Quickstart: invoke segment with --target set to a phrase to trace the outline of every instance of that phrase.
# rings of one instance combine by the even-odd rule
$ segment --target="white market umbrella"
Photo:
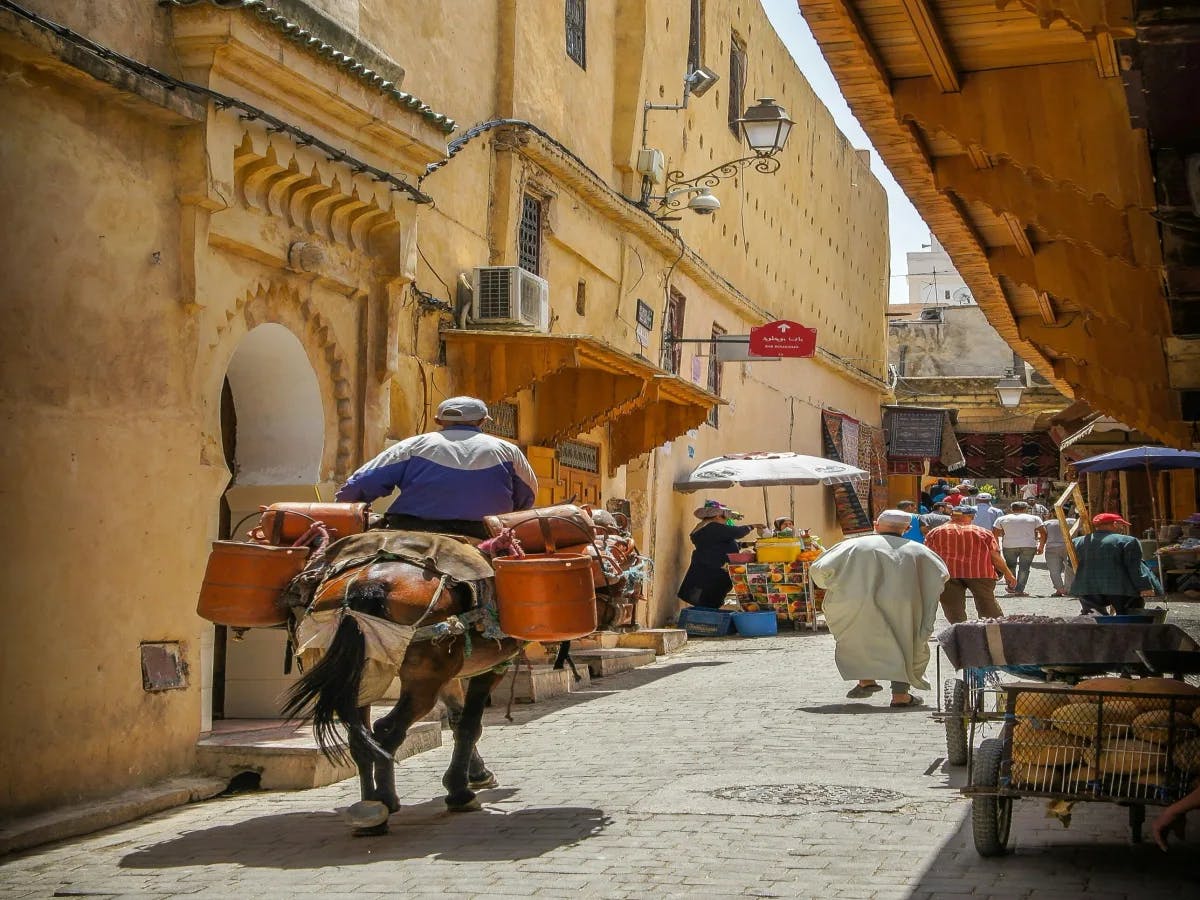
[[[857,467],[828,459],[789,452],[761,452],[732,454],[707,460],[695,468],[686,479],[675,483],[674,490],[687,493],[738,486],[757,486],[763,488],[764,514],[770,516],[767,510],[766,488],[773,486],[814,485],[831,485],[855,482],[868,477],[869,473]]]

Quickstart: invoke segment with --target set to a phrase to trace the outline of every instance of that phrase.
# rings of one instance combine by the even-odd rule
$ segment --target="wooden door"
[[[600,499],[600,475],[560,466],[560,474],[565,486],[563,499],[567,500],[573,497],[576,504],[598,506]]]
[[[562,491],[559,484],[558,467],[555,449],[547,447],[531,446],[527,448],[526,454],[538,480],[538,489],[534,506],[539,507],[550,506],[560,502]]]

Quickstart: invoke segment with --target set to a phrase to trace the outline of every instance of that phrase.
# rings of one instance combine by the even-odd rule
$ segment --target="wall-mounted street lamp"
[[[1022,380],[1017,378],[1013,369],[1009,369],[1004,376],[996,382],[995,389],[1001,406],[1007,408],[1014,408],[1018,406],[1026,386]]]
[[[711,188],[748,167],[765,174],[775,173],[780,166],[779,152],[784,148],[793,123],[785,109],[770,98],[761,98],[736,121],[752,154],[722,164],[702,174],[689,178],[679,169],[663,175],[663,154],[659,150],[647,148],[647,118],[650,110],[678,110],[687,108],[689,95],[700,95],[714,84],[719,76],[702,67],[685,78],[683,100],[678,104],[659,104],[645,103],[643,117],[643,149],[639,154],[637,170],[645,176],[640,206],[658,211],[680,208],[685,205],[699,214],[712,214],[721,204],[711,193]],[[650,194],[651,184],[664,181],[665,192],[659,196]]]

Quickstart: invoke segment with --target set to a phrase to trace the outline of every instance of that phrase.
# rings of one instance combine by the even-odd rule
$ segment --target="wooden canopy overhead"
[[[705,422],[710,410],[724,402],[718,396],[590,336],[471,330],[448,330],[441,333],[455,390],[492,403],[511,399],[524,389],[534,390],[534,423],[530,443],[551,446],[605,424],[610,425],[609,474],[634,458],[681,435]]]
[[[1193,385],[1190,370],[1173,362],[1188,351],[1171,337],[1173,309],[1164,282],[1160,211],[1147,131],[1131,122],[1126,46],[1145,48],[1145,30],[1131,0],[797,0],[849,104],[897,180],[948,252],[992,325],[1015,350],[1064,392],[1173,446],[1187,446],[1191,428],[1182,421],[1178,391],[1200,386],[1200,364]]]

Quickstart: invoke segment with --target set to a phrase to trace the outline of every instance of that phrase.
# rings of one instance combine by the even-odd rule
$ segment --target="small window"
[[[523,194],[522,206],[518,237],[518,265],[533,274],[541,275],[540,256],[542,238],[543,204],[540,199],[529,194]]]
[[[579,280],[577,286],[576,300],[575,307],[578,315],[582,316],[586,314],[586,282],[583,280]]]
[[[720,397],[722,388],[723,363],[719,360],[717,339],[727,334],[726,330],[715,323],[712,328],[712,340],[709,349],[707,389],[714,394]],[[719,407],[715,406],[709,412],[707,420],[708,424],[714,427],[718,427],[718,419]]]
[[[679,374],[681,366],[683,345],[678,341],[683,337],[683,325],[686,301],[682,294],[672,289],[669,296],[663,322],[663,337],[670,336],[674,341],[664,341],[661,367],[666,371],[673,374]]]
[[[728,124],[735,137],[741,140],[740,125],[738,121],[744,113],[744,96],[747,74],[747,54],[744,42],[735,34],[731,34],[729,69],[730,82],[729,89]]]
[[[565,42],[567,55],[582,68],[586,70],[586,0],[565,0]]]
[[[694,71],[701,65],[702,55],[703,13],[703,0],[690,0],[690,23],[689,34],[688,67],[689,73]]]

